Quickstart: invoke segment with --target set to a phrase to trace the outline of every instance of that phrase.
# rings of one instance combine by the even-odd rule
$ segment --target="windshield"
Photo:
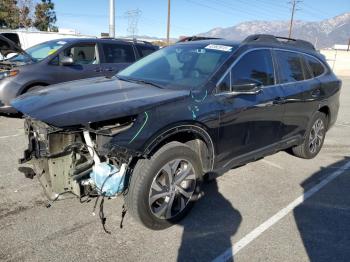
[[[206,44],[192,44],[176,45],[164,48],[142,59],[123,70],[117,75],[120,79],[128,81],[129,80],[151,82],[166,88],[183,88],[196,89],[206,83],[211,76],[228,57],[232,54],[234,47],[230,46]]]
[[[25,52],[31,56],[29,58],[28,55],[24,54],[19,54],[9,59],[9,61],[14,62],[28,62],[33,59],[35,63],[44,59],[50,55],[56,52],[68,42],[63,41],[59,41],[55,40],[56,41],[51,41],[39,44],[29,48]]]

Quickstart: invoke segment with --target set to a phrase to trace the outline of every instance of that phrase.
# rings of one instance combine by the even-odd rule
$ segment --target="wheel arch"
[[[318,111],[325,114],[327,119],[327,128],[328,130],[329,126],[331,119],[331,113],[330,108],[326,105],[324,105],[320,107]]]
[[[22,89],[22,90],[20,94],[21,94],[21,95],[25,93],[31,88],[35,86],[48,86],[49,84],[45,82],[36,82],[28,84]]]
[[[151,156],[160,148],[164,145],[170,142],[175,141],[183,143],[190,145],[192,149],[194,149],[200,158],[204,172],[207,172],[213,169],[214,165],[215,155],[215,149],[213,141],[207,130],[197,124],[189,123],[181,124],[167,128],[158,133],[152,140],[147,143],[144,152],[145,156]]]

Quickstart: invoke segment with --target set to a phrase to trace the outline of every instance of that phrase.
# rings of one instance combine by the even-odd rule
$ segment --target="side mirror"
[[[61,65],[65,66],[69,66],[74,64],[74,62],[73,58],[65,56],[61,59],[61,62],[60,60]]]
[[[261,92],[262,90],[262,83],[259,81],[252,79],[240,79],[237,81],[232,86],[232,92],[234,95],[243,94],[257,94]]]

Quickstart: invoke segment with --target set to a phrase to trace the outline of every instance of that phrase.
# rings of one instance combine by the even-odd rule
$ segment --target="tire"
[[[128,192],[125,198],[126,206],[132,217],[149,229],[158,230],[164,229],[174,224],[183,218],[192,207],[200,192],[200,185],[202,177],[202,169],[199,158],[195,152],[187,145],[177,142],[170,142],[161,148],[149,159],[142,159],[137,162],[131,177]],[[185,179],[181,179],[184,175]],[[159,197],[161,193],[163,196]],[[173,181],[173,184],[169,181]]]
[[[315,157],[320,151],[323,145],[327,129],[327,116],[323,113],[317,111],[312,120],[308,128],[304,142],[300,145],[292,148],[292,152],[295,156],[306,159],[311,159]],[[316,139],[317,133],[319,135]],[[312,141],[314,142],[312,146]]]

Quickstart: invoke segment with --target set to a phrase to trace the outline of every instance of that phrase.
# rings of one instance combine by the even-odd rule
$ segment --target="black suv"
[[[25,169],[27,173],[37,174],[48,197],[54,200],[64,198],[64,194],[70,192],[80,197],[98,193],[102,196],[124,195],[127,207],[134,218],[147,227],[154,229],[165,228],[184,216],[196,199],[204,174],[211,173],[222,174],[229,169],[289,148],[296,156],[309,159],[315,157],[321,149],[327,131],[335,123],[338,113],[341,82],[333,73],[324,59],[310,43],[300,40],[278,38],[270,35],[254,35],[239,43],[217,39],[184,42],[164,48],[131,65],[112,78],[97,78],[72,82],[24,95],[11,104],[26,116],[25,129],[30,142],[21,162],[32,162],[35,170]]]
[[[53,40],[42,43],[32,47],[24,51],[14,43],[0,34],[0,54],[5,56],[10,53],[17,53],[19,54],[4,61],[0,61],[0,113],[15,113],[15,111],[10,105],[11,100],[20,95],[43,86],[74,80],[100,76],[105,76],[110,77],[114,75],[119,71],[139,59],[155,51],[159,48],[147,42],[134,40],[83,38],[77,38]]]

